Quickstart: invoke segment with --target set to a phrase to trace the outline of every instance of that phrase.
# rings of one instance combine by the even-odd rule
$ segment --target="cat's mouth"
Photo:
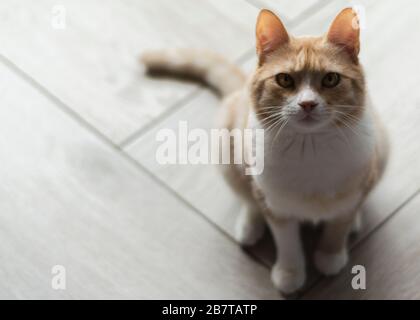
[[[297,117],[296,116],[293,122],[294,126],[300,131],[311,132],[315,131],[325,126],[326,124],[327,120],[315,114],[304,114]]]
[[[297,121],[300,124],[306,126],[311,126],[315,125],[319,123],[319,119],[313,115],[311,114],[304,114],[304,115],[300,117]]]
[[[317,121],[314,116],[310,114],[307,114],[300,118],[299,122],[309,124],[313,123]]]

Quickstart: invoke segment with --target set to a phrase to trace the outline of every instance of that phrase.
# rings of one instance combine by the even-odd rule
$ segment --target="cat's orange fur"
[[[246,176],[244,172],[245,166],[233,164],[224,167],[225,177],[246,203],[248,209],[240,215],[237,225],[237,239],[244,244],[252,244],[261,236],[266,222],[270,228],[277,246],[277,260],[272,271],[273,282],[282,292],[289,293],[299,289],[305,281],[305,264],[300,243],[298,224],[301,220],[322,221],[327,222],[314,260],[320,271],[328,275],[337,273],[347,262],[346,240],[363,201],[384,172],[388,151],[388,145],[385,132],[378,116],[367,97],[364,73],[357,56],[360,48],[356,14],[350,9],[345,9],[337,17],[326,34],[320,37],[292,37],[274,13],[262,9],[257,22],[257,42],[258,66],[247,82],[238,69],[216,55],[200,51],[186,50],[155,51],[144,54],[143,61],[150,69],[190,75],[203,79],[218,90],[225,98],[221,114],[221,127],[230,129],[260,128],[267,129],[266,137],[272,148],[265,151],[266,168],[261,176]],[[293,86],[280,86],[278,78],[280,74],[287,75],[286,80],[293,79]],[[283,126],[273,134],[271,117]],[[324,82],[332,78],[337,84],[332,87],[326,86]],[[309,102],[313,109],[309,115],[305,106]],[[330,73],[335,74],[325,80]]]

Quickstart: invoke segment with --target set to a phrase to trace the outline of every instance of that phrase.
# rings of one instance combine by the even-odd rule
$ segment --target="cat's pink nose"
[[[319,104],[314,101],[303,101],[299,103],[299,106],[307,113],[309,113]]]

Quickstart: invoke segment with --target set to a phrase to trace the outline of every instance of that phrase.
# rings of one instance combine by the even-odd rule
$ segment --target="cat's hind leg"
[[[340,217],[339,217],[331,221],[326,222],[321,239],[314,257],[317,269],[323,274],[328,276],[337,274],[344,268],[348,261],[348,254],[347,243],[348,237],[354,226],[357,226],[357,212]]]

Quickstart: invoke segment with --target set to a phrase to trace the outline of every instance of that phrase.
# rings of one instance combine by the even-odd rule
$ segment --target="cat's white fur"
[[[244,174],[244,167],[233,164],[224,168],[226,179],[238,193],[246,205],[239,215],[235,229],[236,239],[244,245],[254,244],[263,234],[266,223],[270,229],[276,245],[276,262],[272,269],[272,280],[276,287],[285,293],[291,293],[302,287],[305,281],[305,260],[299,233],[300,221],[327,222],[318,249],[314,254],[315,264],[322,273],[329,275],[338,273],[348,261],[346,242],[348,233],[360,229],[360,218],[359,211],[361,203],[382,174],[385,166],[388,152],[386,134],[369,100],[363,101],[360,110],[350,127],[346,125],[339,126],[330,118],[323,118],[328,112],[326,102],[311,86],[311,78],[304,79],[299,91],[278,109],[291,115],[290,122],[281,132],[274,130],[266,132],[264,143],[264,172],[249,179]],[[263,128],[257,115],[259,103],[252,94],[253,90],[240,70],[217,55],[205,51],[184,49],[178,50],[149,51],[142,55],[142,60],[151,71],[161,71],[201,78],[218,90],[225,99],[221,112],[222,128]],[[342,45],[345,41],[353,62],[344,62],[350,65],[357,60],[359,50],[358,31],[352,28],[358,16],[349,8],[342,11],[334,21],[326,37],[294,39],[292,45],[301,41],[305,47],[313,45],[318,48],[326,43]],[[280,20],[268,10],[261,10],[257,26],[257,49],[260,67],[266,63],[267,54],[283,44],[289,45],[290,38]],[[318,105],[311,115],[316,119],[313,125],[302,124],[298,119],[302,110],[298,103],[305,100],[315,101]],[[274,59],[258,75],[264,79],[272,78],[282,71],[283,65]],[[361,83],[360,71],[346,70]],[[351,89],[341,95],[350,95]]]
[[[275,214],[292,216],[304,220],[329,219],[344,212],[348,212],[360,199],[362,193],[355,193],[345,197],[328,210],[320,212],[314,217],[314,212],[319,209],[301,201],[300,196],[305,195],[323,194],[334,198],[339,190],[339,186],[345,184],[347,179],[357,174],[370,163],[375,144],[375,130],[372,119],[371,108],[367,108],[360,122],[352,129],[344,127],[339,130],[334,127],[324,129],[320,132],[308,133],[302,133],[287,125],[278,135],[276,131],[266,134],[264,147],[266,151],[263,174],[253,177],[258,186],[264,193],[267,203]],[[261,124],[251,111],[248,124],[250,128],[261,128]],[[255,148],[261,148],[258,144]]]
[[[299,236],[299,221],[311,221],[330,220],[358,209],[364,193],[360,189],[332,202],[327,206],[305,201],[304,196],[323,196],[334,199],[340,191],[340,186],[345,185],[348,179],[356,175],[368,165],[377,142],[371,105],[366,110],[357,125],[351,128],[344,127],[339,130],[335,127],[327,127],[317,132],[305,132],[287,125],[280,133],[273,131],[265,136],[264,146],[256,144],[256,148],[264,147],[265,153],[264,170],[262,174],[253,176],[253,180],[264,195],[266,204],[273,215],[272,219],[268,218],[267,222],[273,234],[276,244],[277,261],[272,270],[272,281],[282,292],[291,293],[300,288],[305,280],[305,260]],[[254,244],[261,235],[261,221],[257,221],[257,216],[252,207],[242,212],[236,227],[236,238],[244,244]],[[326,275],[336,274],[344,267],[348,260],[347,250],[344,248],[333,255],[318,251],[313,255],[318,269]],[[248,127],[255,129],[263,127],[253,111],[249,114]],[[353,229],[359,229],[360,219],[358,215]],[[275,219],[291,221],[278,224]],[[317,95],[312,99],[321,100]]]

